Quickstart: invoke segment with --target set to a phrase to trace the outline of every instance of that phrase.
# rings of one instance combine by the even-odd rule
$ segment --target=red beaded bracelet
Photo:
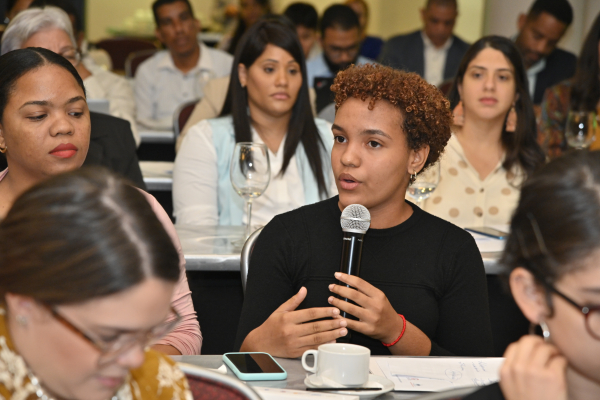
[[[404,316],[400,314],[397,314],[402,318],[403,322],[403,327],[401,332],[397,339],[393,342],[388,344],[388,343],[381,342],[384,346],[389,347],[390,347],[396,344],[403,336],[405,332],[406,326],[406,320]]]

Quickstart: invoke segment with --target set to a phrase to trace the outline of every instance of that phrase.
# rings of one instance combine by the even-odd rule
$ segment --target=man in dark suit
[[[452,33],[458,13],[456,0],[428,0],[425,8],[420,11],[424,25],[423,29],[404,35],[397,36],[388,40],[384,46],[380,59],[381,63],[395,68],[417,73],[432,84],[437,85],[455,76],[462,58],[470,45]]]
[[[557,44],[573,20],[573,11],[567,0],[536,0],[531,7],[527,15],[521,14],[518,21],[519,32],[515,39],[515,44],[521,53],[528,75],[530,93],[536,106],[542,102],[543,95],[546,89],[562,81],[570,78],[575,74],[576,66],[576,55],[557,48]]]
[[[83,165],[102,165],[117,173],[131,181],[136,186],[145,190],[145,185],[139,164],[136,152],[136,146],[129,122],[125,120],[101,113],[90,112],[91,132],[89,149]]]

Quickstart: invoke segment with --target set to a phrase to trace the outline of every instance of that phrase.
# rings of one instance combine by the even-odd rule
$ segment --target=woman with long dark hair
[[[236,142],[261,142],[268,146],[271,163],[271,181],[266,191],[253,202],[253,223],[266,224],[274,215],[330,197],[335,191],[330,165],[330,152],[334,141],[327,122],[313,118],[310,105],[303,51],[293,26],[281,18],[271,18],[257,22],[243,37],[235,55],[228,95],[221,118],[202,121],[191,128],[183,141],[175,161],[173,189],[174,211],[178,224],[207,224],[240,225],[244,223],[244,202],[231,185],[229,175],[230,161]]]
[[[592,26],[584,42],[578,61],[576,75],[571,79],[560,83],[546,90],[541,106],[542,110],[541,118],[538,127],[538,134],[539,142],[550,157],[555,157],[560,155],[568,148],[564,135],[567,117],[570,110],[600,113],[600,13]],[[589,147],[593,150],[600,149],[600,129],[596,135],[596,141]]]
[[[487,226],[495,224],[508,224],[519,197],[519,188],[524,179],[544,162],[544,155],[536,140],[535,118],[532,102],[527,89],[527,78],[521,57],[517,49],[509,39],[497,36],[488,36],[477,41],[469,49],[463,58],[449,96],[454,115],[453,133],[446,152],[441,160],[441,181],[433,194],[425,203],[425,210],[460,226]]]

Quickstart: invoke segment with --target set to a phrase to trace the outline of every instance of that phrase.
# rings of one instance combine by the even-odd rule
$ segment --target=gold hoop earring
[[[415,181],[417,176],[417,172],[414,170],[413,169],[413,174],[410,175],[410,181],[413,182]]]
[[[3,147],[0,147],[0,153],[4,154],[4,152],[5,154],[7,150],[7,146]]]

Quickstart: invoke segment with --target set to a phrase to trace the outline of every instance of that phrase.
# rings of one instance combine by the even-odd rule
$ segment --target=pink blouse
[[[156,343],[158,344],[171,345],[184,355],[196,355],[200,354],[202,339],[199,325],[193,305],[185,268],[185,259],[183,255],[181,245],[173,224],[169,217],[157,200],[153,196],[142,190],[139,191],[146,197],[157,217],[171,238],[178,252],[180,261],[179,265],[181,272],[180,277],[175,289],[171,302],[173,307],[181,315],[182,320],[175,330]],[[8,174],[8,168],[0,173],[0,181]],[[168,320],[174,318],[174,316],[170,316]]]

